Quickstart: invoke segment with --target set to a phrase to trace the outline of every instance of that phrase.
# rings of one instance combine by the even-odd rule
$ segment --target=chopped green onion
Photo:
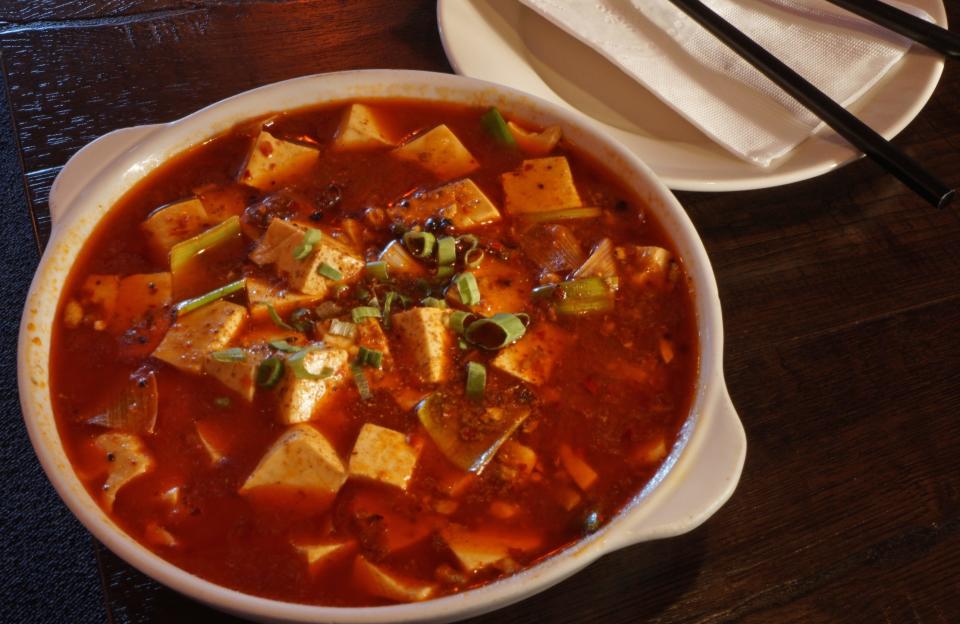
[[[358,323],[362,322],[370,318],[381,318],[381,312],[377,307],[365,306],[359,306],[352,309],[351,313],[353,322]]]
[[[227,284],[198,297],[182,301],[175,306],[175,311],[177,316],[185,314],[216,301],[222,298],[244,289],[247,281],[243,278],[234,282]]]
[[[473,400],[477,400],[482,399],[486,383],[486,368],[480,363],[471,361],[467,363],[466,395]]]
[[[469,325],[480,318],[479,316],[471,312],[457,310],[452,313],[449,318],[449,326],[453,331],[459,335],[463,335]]]
[[[276,326],[286,330],[297,331],[294,327],[284,321],[271,303],[265,301],[261,301],[254,304],[264,306],[267,308],[269,317]]]
[[[257,372],[256,379],[257,385],[267,388],[271,388],[276,385],[282,376],[284,367],[283,362],[279,357],[269,357],[259,364]]]
[[[343,275],[339,270],[327,263],[323,261],[316,270],[316,273],[333,281],[339,281],[343,279]]]
[[[219,224],[193,237],[175,244],[170,251],[170,264],[171,272],[176,272],[188,261],[194,256],[240,233],[240,222],[238,216],[233,216]]]
[[[393,304],[399,295],[393,291],[388,291],[385,296],[382,312],[383,323],[385,327],[389,329],[390,327],[390,317]]]
[[[377,261],[367,262],[365,266],[365,271],[367,275],[382,282],[385,282],[389,281],[388,267],[386,262],[381,260],[382,261]]]
[[[330,324],[329,333],[336,336],[345,337],[353,337],[356,333],[356,324],[349,322],[341,321],[337,319],[332,319]]]
[[[525,334],[526,328],[522,320],[516,315],[508,313],[499,313],[489,318],[482,318],[475,321],[467,327],[464,336],[468,342],[485,350],[496,350],[512,344],[518,340]]]
[[[485,128],[493,137],[500,144],[510,147],[516,147],[516,141],[511,132],[505,120],[497,108],[493,107],[481,117],[481,122]]]
[[[432,307],[439,308],[443,309],[448,307],[446,302],[440,299],[433,297],[426,297],[420,301],[420,304],[425,307]]]
[[[453,273],[456,260],[456,239],[452,237],[446,236],[441,238],[437,242],[437,255],[438,271],[437,275],[440,277],[447,277]]]
[[[515,316],[521,320],[525,327],[529,327],[531,320],[530,314],[524,313],[514,313]]]
[[[210,357],[216,361],[225,363],[238,362],[242,362],[246,360],[247,352],[238,347],[223,350],[211,352]]]
[[[479,249],[479,240],[475,235],[467,234],[456,238],[459,245],[468,246],[463,253],[463,260],[464,264],[467,269],[474,269],[478,268],[486,253],[481,249]]]
[[[304,361],[307,355],[320,349],[317,345],[312,345],[302,349],[295,353],[287,357],[287,363],[291,370],[298,379],[317,380],[331,375],[333,370],[328,367],[324,367],[320,374],[314,374],[307,369]]]
[[[270,346],[280,351],[290,353],[294,353],[298,352],[302,350],[302,348],[291,344],[285,339],[278,339],[269,341]]]
[[[383,352],[362,346],[360,346],[358,353],[356,363],[362,366],[368,366],[373,368],[380,369],[382,365]]]
[[[469,272],[463,272],[453,279],[457,288],[461,303],[467,306],[471,306],[479,304],[481,298],[479,288],[475,276]]]
[[[230,407],[231,402],[229,397],[222,396],[214,398],[214,405],[220,408],[224,409]]]
[[[470,349],[470,345],[464,338],[460,337],[458,339],[458,348],[461,350],[465,350],[463,351]]]
[[[403,236],[403,244],[414,257],[421,258],[428,258],[433,254],[433,250],[436,243],[436,237],[430,232],[408,231]]]
[[[302,260],[308,257],[314,249],[315,245],[322,240],[322,231],[312,228],[308,228],[304,234],[301,244],[296,247],[293,251],[293,257],[297,260]]]
[[[602,212],[600,208],[596,207],[580,207],[549,211],[524,213],[521,218],[525,223],[530,225],[560,221],[589,218],[594,218],[600,216]]]
[[[532,295],[536,298],[548,298],[552,303],[557,313],[563,315],[574,315],[592,312],[603,312],[612,310],[615,304],[615,293],[618,286],[618,280],[614,278],[591,277],[562,282],[558,284],[535,288]]]
[[[362,400],[368,400],[372,398],[372,393],[362,367],[355,363],[350,363],[350,369],[359,393]]]

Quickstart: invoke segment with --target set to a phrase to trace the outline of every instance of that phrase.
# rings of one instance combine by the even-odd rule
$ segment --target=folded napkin
[[[740,158],[766,168],[821,127],[821,121],[667,0],[520,0],[524,4],[603,55],[714,140]],[[705,0],[703,2],[834,99],[847,107],[875,84],[907,53],[910,41],[821,0]],[[888,2],[929,20],[930,16],[910,6]]]

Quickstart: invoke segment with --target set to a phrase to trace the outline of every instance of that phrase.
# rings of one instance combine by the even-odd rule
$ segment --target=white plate
[[[860,157],[859,153],[828,129],[816,134],[767,169],[747,163],[729,154],[658,99],[594,51],[514,0],[438,0],[438,20],[444,49],[454,69],[461,74],[504,84],[589,115],[605,130],[642,158],[672,189],[698,191],[735,191],[784,185],[821,175]],[[889,140],[909,124],[930,98],[943,72],[943,58],[916,45],[891,72],[850,109]],[[942,0],[907,0],[932,15],[940,25],[946,26],[946,15]]]

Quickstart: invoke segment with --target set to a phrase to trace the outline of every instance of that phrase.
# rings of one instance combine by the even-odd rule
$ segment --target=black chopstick
[[[918,163],[878,134],[832,99],[698,0],[669,0],[674,4],[826,123],[844,138],[934,206],[942,208],[951,202],[956,192],[927,171]]]
[[[915,41],[928,48],[952,58],[960,58],[960,35],[952,32],[909,13],[877,0],[826,0],[833,4],[859,16],[874,22],[890,30]]]

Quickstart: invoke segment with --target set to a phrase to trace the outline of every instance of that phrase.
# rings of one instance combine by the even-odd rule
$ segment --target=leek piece
[[[357,329],[355,324],[350,322],[341,321],[337,319],[332,319],[330,324],[329,333],[336,336],[352,338],[356,333]]]
[[[367,262],[365,266],[365,274],[379,281],[384,282],[390,281],[389,280],[388,266],[386,261],[380,260],[379,261]]]
[[[482,363],[472,361],[467,363],[466,395],[473,400],[478,400],[482,399],[486,383],[486,370]]]
[[[522,338],[526,331],[526,326],[521,318],[514,314],[506,313],[498,313],[492,317],[479,319],[470,324],[466,329],[464,336],[469,343],[486,350],[497,350],[507,346]]]
[[[470,306],[479,304],[481,299],[479,288],[475,276],[469,272],[463,272],[453,279],[453,283],[456,285],[460,300],[463,305]]]
[[[290,353],[296,353],[302,350],[302,348],[291,344],[285,339],[278,339],[269,341],[270,346],[280,351]]]
[[[371,318],[381,318],[381,312],[377,307],[367,306],[359,306],[352,309],[351,313],[352,319],[354,323],[359,323]]]
[[[177,316],[183,315],[216,301],[222,298],[242,290],[246,289],[246,279],[243,278],[234,282],[225,285],[197,297],[182,301],[176,305],[174,309]]]
[[[516,147],[516,141],[501,113],[495,107],[486,112],[481,118],[481,122],[486,129],[498,143],[505,146],[512,147]]]
[[[436,238],[431,232],[409,231],[403,235],[403,244],[414,257],[421,258],[429,258],[433,253],[434,247],[436,243]]]
[[[520,406],[492,407],[485,410],[484,418],[485,426],[482,430],[472,430],[470,436],[460,436],[464,425],[460,410],[445,409],[443,396],[436,393],[427,397],[417,405],[416,412],[418,419],[442,453],[454,464],[464,470],[480,474],[494,457],[501,446],[528,417],[530,410]]]
[[[313,252],[315,245],[319,243],[322,239],[322,231],[312,228],[308,228],[305,232],[301,244],[296,247],[292,253],[295,260],[302,260],[306,258]]]
[[[170,253],[170,272],[175,273],[194,256],[210,248],[215,246],[240,233],[240,222],[238,216],[233,216],[228,219],[209,229],[193,237],[180,242],[172,247]]]
[[[126,380],[116,399],[109,404],[104,411],[86,421],[90,424],[137,433],[154,433],[157,418],[159,393],[155,373],[151,370],[138,369]]]
[[[437,258],[438,268],[437,273],[438,277],[447,277],[453,273],[456,260],[456,239],[452,237],[447,236],[440,238],[437,242]]]
[[[283,362],[279,357],[270,357],[262,361],[257,369],[256,380],[257,385],[267,388],[272,388],[278,383],[283,374],[284,367]]]
[[[591,218],[595,218],[601,215],[601,209],[596,207],[579,207],[565,209],[540,212],[533,212],[525,213],[520,217],[528,224],[535,224],[569,220]]]
[[[366,401],[372,398],[372,393],[362,367],[355,363],[350,363],[350,369],[359,393],[362,400]]]
[[[217,351],[211,352],[210,357],[219,362],[229,363],[245,361],[247,355],[245,351],[239,347],[235,347]]]
[[[339,281],[343,279],[343,275],[339,270],[324,261],[316,269],[317,274],[333,281]]]

